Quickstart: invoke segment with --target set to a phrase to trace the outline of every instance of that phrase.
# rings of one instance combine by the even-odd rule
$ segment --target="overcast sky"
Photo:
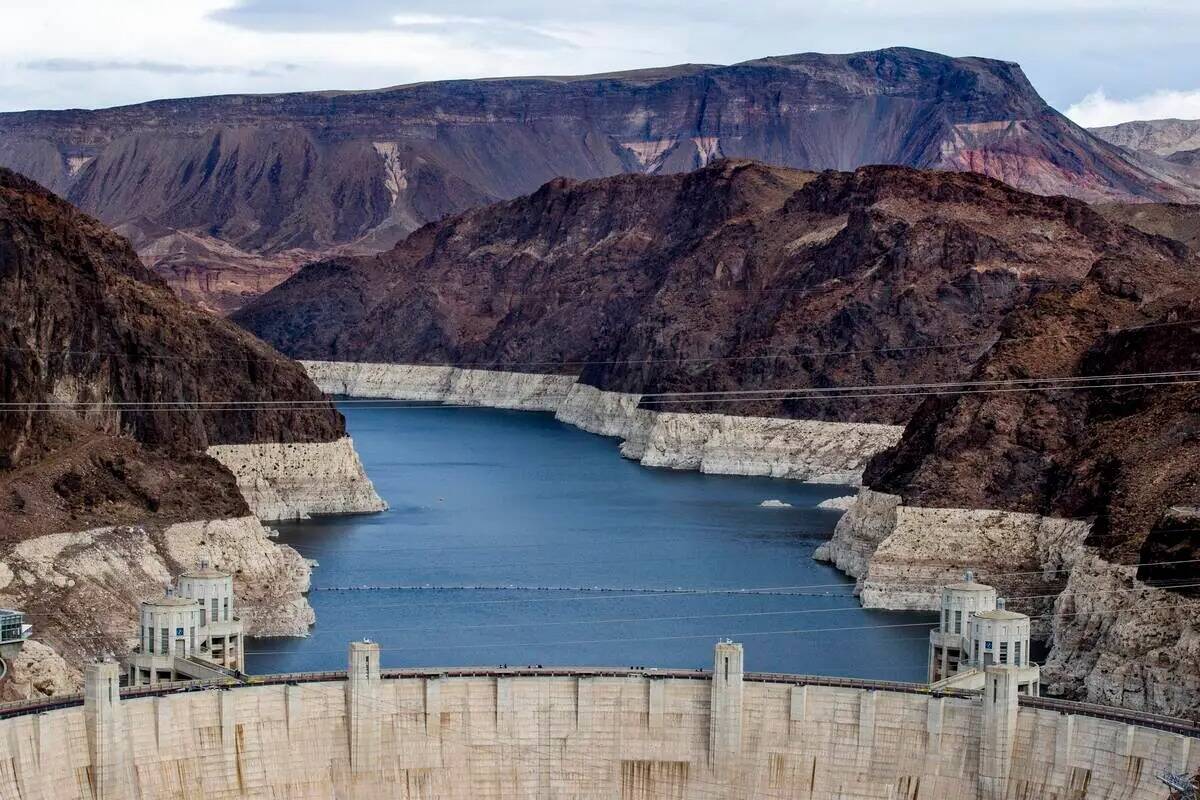
[[[574,74],[690,62],[725,63],[794,52],[847,52],[902,45],[959,55],[987,56],[1019,62],[1045,99],[1083,125],[1098,125],[1139,118],[1200,118],[1200,8],[1198,0],[901,0],[506,0],[10,0],[0,0],[0,29],[5,33],[0,58],[0,110],[109,106],[158,98],[221,93],[370,88],[431,79],[540,74]]]

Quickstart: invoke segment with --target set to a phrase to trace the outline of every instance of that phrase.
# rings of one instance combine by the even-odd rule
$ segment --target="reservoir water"
[[[851,593],[853,582],[810,556],[831,533],[839,512],[816,509],[818,502],[853,490],[774,479],[718,476],[646,468],[620,457],[616,441],[581,432],[544,414],[483,409],[342,405],[341,409],[369,476],[391,509],[381,514],[321,518],[279,526],[282,541],[318,562],[309,596],[318,620],[307,639],[252,639],[248,644],[247,668],[254,673],[344,669],[348,641],[367,637],[382,643],[384,666],[575,665],[709,667],[713,642],[726,636],[745,643],[747,669],[923,681],[931,614],[862,610]],[[770,499],[788,506],[762,507]]]

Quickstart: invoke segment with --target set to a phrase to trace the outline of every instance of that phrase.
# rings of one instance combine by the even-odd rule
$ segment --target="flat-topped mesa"
[[[871,163],[981,172],[1029,191],[1096,199],[1187,200],[1198,197],[1195,181],[1133,156],[1077,127],[1042,100],[1016,64],[992,59],[954,58],[906,47],[848,54],[798,53],[728,65],[691,65],[588,76],[433,82],[377,90],[186,98],[92,111],[40,111],[0,114],[0,158],[120,229],[175,288],[218,309],[231,310],[317,257],[385,249],[421,225],[479,205],[526,194],[559,175],[594,178],[625,173],[688,172],[720,158],[752,159],[803,170],[852,169]]]

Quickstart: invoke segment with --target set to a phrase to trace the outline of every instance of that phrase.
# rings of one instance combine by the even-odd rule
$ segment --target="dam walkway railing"
[[[382,679],[477,677],[593,677],[711,680],[712,671],[701,669],[525,666],[512,667],[393,668],[380,671]],[[1094,704],[1043,697],[1022,696],[1018,699],[1021,707],[1053,711],[1064,714],[1093,717],[1200,738],[1200,721]],[[347,672],[343,670],[252,675],[238,678],[170,682],[121,689],[121,699],[162,696],[180,693],[242,687],[347,681]],[[927,684],[796,674],[745,672],[742,680],[750,682],[894,692],[939,697],[978,698],[978,691],[931,687]],[[84,705],[83,694],[0,703],[0,720]]]

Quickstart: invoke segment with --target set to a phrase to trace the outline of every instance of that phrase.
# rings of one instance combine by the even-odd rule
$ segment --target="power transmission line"
[[[385,362],[346,362],[351,363],[376,364],[382,363],[388,366],[411,366],[456,369],[495,370],[500,367],[558,366],[598,366],[628,364],[674,363],[700,363],[765,359],[785,357],[799,358],[810,357],[852,356],[945,349],[958,349],[1045,339],[1079,338],[1085,334],[1073,333],[1047,333],[963,342],[938,343],[926,345],[904,345],[888,347],[798,351],[784,346],[760,347],[760,351],[773,350],[777,352],[738,356],[669,357],[645,359],[601,359],[502,361],[479,363],[447,362],[414,364],[393,364]],[[119,351],[34,348],[9,346],[0,349],[9,352],[25,352],[53,356],[105,356],[140,361],[160,360],[241,363],[257,362],[261,359],[138,353],[134,354]],[[1103,336],[1150,329],[1200,324],[1200,319],[1188,319],[1129,326],[1102,331]]]
[[[1154,373],[1135,373],[1077,377],[1072,376],[943,384],[948,387],[969,386],[965,389],[921,389],[932,384],[871,384],[843,387],[824,387],[813,389],[780,389],[726,390],[718,397],[698,397],[696,402],[719,403],[806,399],[817,400],[852,400],[885,397],[904,397],[1012,392],[1043,392],[1187,385],[1200,382],[1200,369]],[[294,411],[325,407],[330,400],[123,401],[118,402],[40,401],[0,403],[0,410],[49,411],[74,408],[155,409],[193,411]],[[378,408],[418,409],[427,408],[480,408],[474,405],[437,403],[425,405],[387,405],[387,399],[354,398],[340,403]],[[676,404],[687,401],[690,393],[671,393],[680,400],[651,399],[641,404]],[[1093,384],[1080,382],[1098,380],[1121,381],[1144,378],[1158,379]],[[878,389],[899,390],[886,392],[874,392]],[[1044,385],[1027,385],[1031,380]],[[664,395],[647,395],[660,398]]]

